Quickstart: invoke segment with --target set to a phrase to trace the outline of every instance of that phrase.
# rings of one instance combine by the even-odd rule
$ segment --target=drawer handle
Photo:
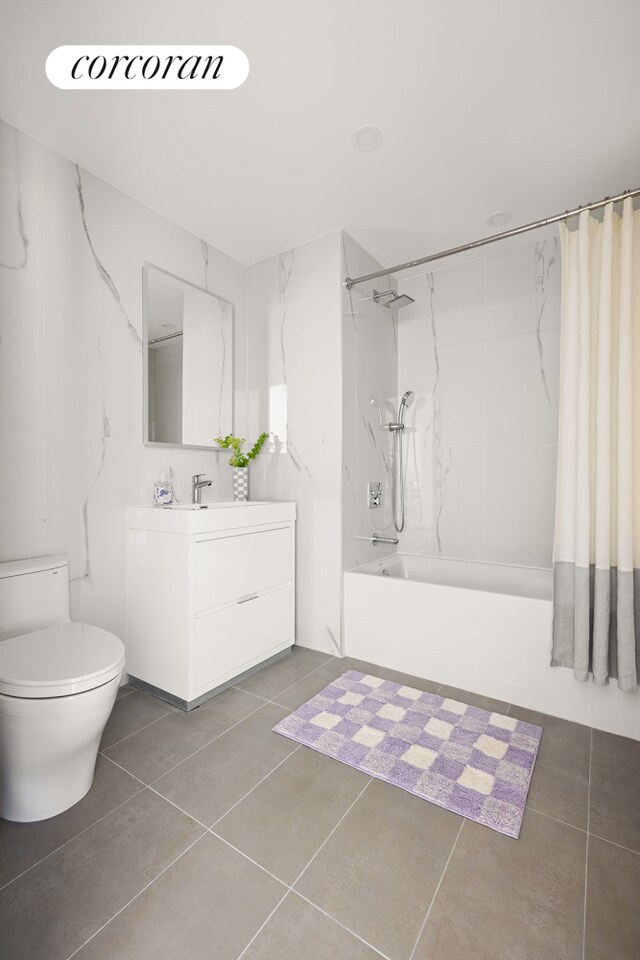
[[[241,598],[237,600],[237,604],[242,604],[248,602],[257,598],[258,594],[257,593],[253,593]]]

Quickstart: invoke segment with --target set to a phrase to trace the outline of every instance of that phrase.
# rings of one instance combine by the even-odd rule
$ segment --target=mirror
[[[144,368],[144,443],[149,444],[217,448],[213,438],[233,433],[233,303],[177,277],[151,264],[145,264],[143,272]]]

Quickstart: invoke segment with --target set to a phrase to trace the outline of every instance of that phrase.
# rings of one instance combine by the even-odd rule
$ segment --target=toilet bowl
[[[124,645],[116,636],[100,628],[68,619],[68,569],[65,557],[51,557],[0,564],[0,818],[21,822],[40,820],[59,814],[80,800],[92,785],[99,743],[114,702],[124,667]]]

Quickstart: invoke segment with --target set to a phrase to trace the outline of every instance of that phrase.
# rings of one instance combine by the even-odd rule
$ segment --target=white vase
[[[248,467],[233,467],[233,488],[234,500],[239,501],[244,501],[248,500],[249,484],[248,471]]]

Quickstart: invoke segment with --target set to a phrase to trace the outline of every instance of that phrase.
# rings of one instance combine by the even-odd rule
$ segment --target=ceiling
[[[386,266],[487,235],[487,217],[499,209],[512,211],[514,226],[640,185],[640,124],[638,120],[640,4],[637,0],[447,0],[306,0],[26,0],[0,0],[3,9],[0,42],[0,117],[243,262],[252,263],[343,226]],[[78,43],[208,44],[234,44],[246,52],[251,66],[248,81],[235,91],[62,91],[50,85],[44,74],[45,57],[58,45]],[[352,131],[366,123],[380,127],[385,138],[379,150],[360,154],[351,146]]]

